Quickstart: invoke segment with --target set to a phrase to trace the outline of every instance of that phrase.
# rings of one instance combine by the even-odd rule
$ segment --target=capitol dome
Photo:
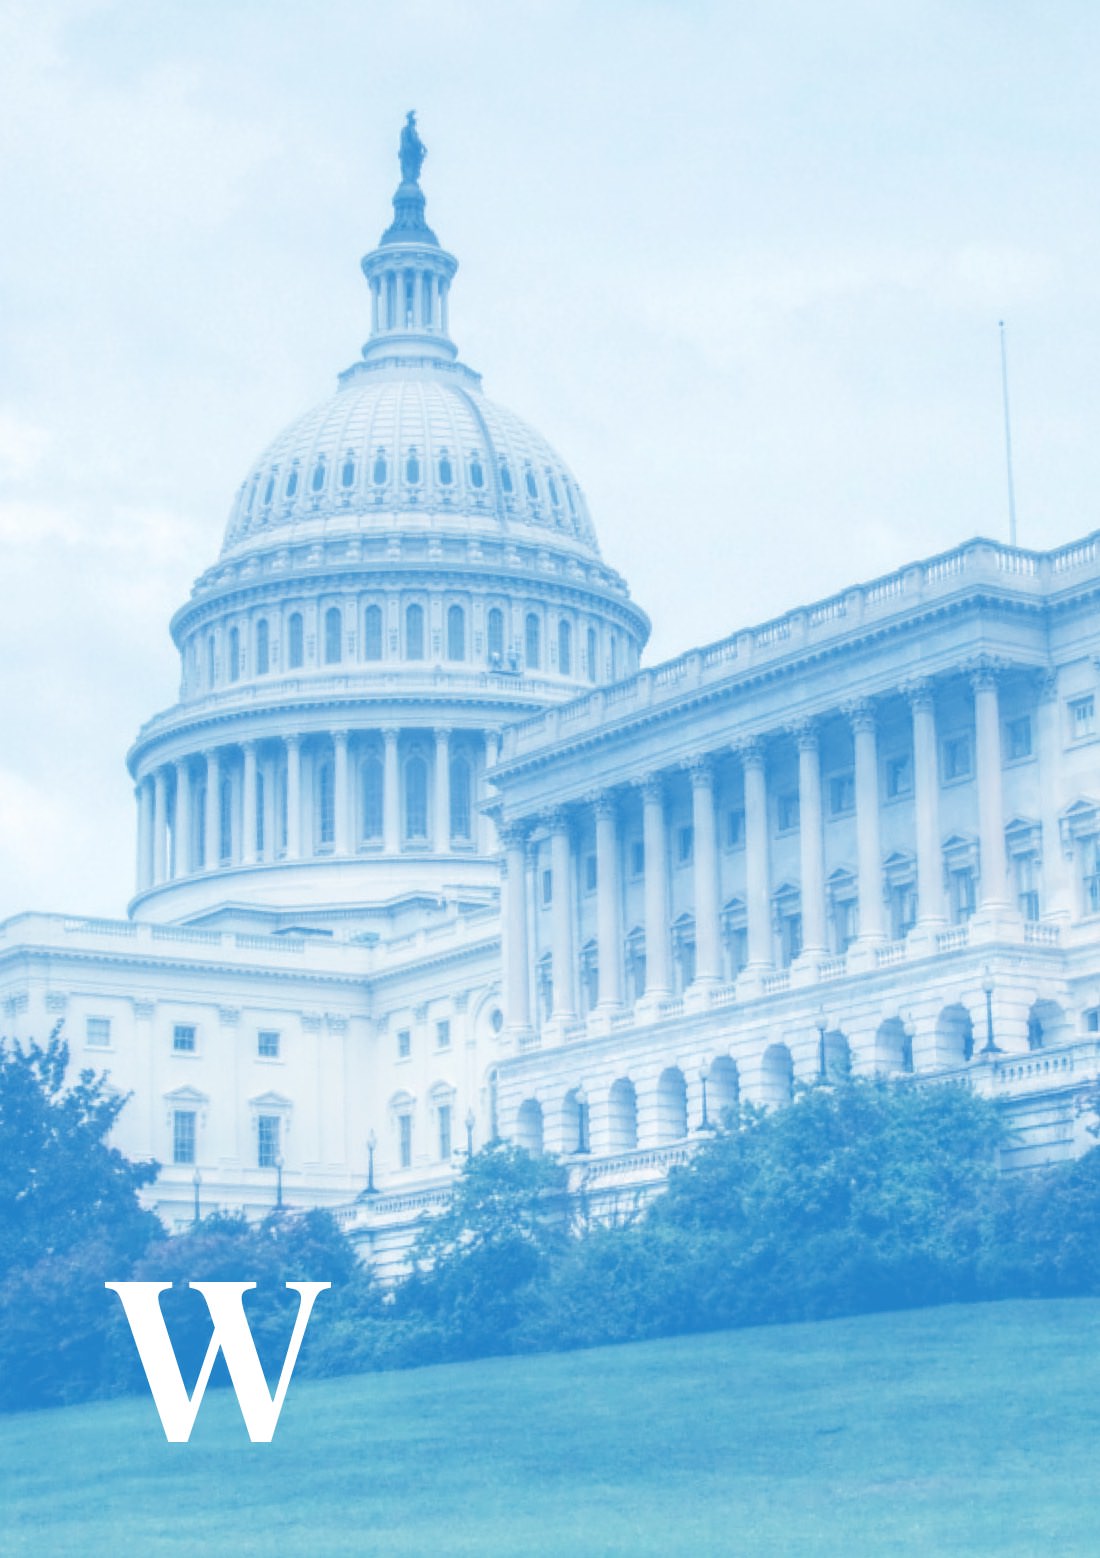
[[[449,331],[450,288],[458,266],[426,223],[419,175],[425,152],[411,115],[402,136],[393,222],[361,263],[370,291],[371,331],[359,361],[339,375],[335,394],[293,421],[254,463],[234,498],[221,551],[170,624],[182,663],[179,701],[144,725],[128,757],[139,806],[138,890],[130,912],[158,920],[223,923],[227,914],[278,921],[377,912],[413,899],[492,896],[500,884],[490,776],[504,726],[634,673],[650,626],[618,573],[603,562],[581,487],[560,457],[525,421],[484,398],[479,375],[460,361]]]

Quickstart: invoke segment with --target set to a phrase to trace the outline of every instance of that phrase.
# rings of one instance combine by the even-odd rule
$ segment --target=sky
[[[399,126],[413,107],[429,152],[423,175],[430,223],[461,264],[452,297],[451,332],[488,393],[542,430],[581,479],[607,556],[653,619],[650,663],[979,535],[1008,534],[998,320],[1006,320],[1020,545],[1049,548],[1098,528],[1100,295],[1096,61],[1100,56],[1100,9],[1090,3],[750,0],[310,0],[0,0],[0,705],[0,918],[25,910],[121,915],[134,886],[134,800],[123,758],[142,721],[175,701],[179,667],[166,625],[218,548],[232,496],[253,459],[287,421],[329,392],[368,334],[369,298],[357,264],[389,221]]]

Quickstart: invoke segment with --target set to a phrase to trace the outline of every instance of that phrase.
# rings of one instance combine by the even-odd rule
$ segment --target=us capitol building
[[[595,1206],[622,1207],[651,1190],[738,1097],[778,1106],[795,1085],[851,1068],[962,1082],[1003,1102],[1015,1133],[1008,1163],[1039,1164],[1091,1146],[1087,1097],[1100,1072],[1100,535],[1043,553],[977,540],[644,669],[648,620],[602,555],[575,476],[536,430],[486,397],[450,338],[450,290],[458,266],[427,224],[419,176],[425,150],[408,116],[392,223],[362,263],[370,298],[371,337],[332,395],[281,432],[251,467],[233,502],[221,551],[170,624],[182,667],[178,702],[143,725],[127,759],[137,799],[137,889],[125,920],[22,914],[0,926],[3,1031],[42,1038],[61,1020],[77,1067],[93,1066],[130,1097],[115,1132],[121,1150],[164,1165],[150,1197],[171,1227],[214,1208],[328,1205],[378,1263],[392,1263],[470,1150],[499,1137],[569,1157],[572,1182]]]

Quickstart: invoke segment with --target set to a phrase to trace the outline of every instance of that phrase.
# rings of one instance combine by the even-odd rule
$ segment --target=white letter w
[[[329,1282],[286,1282],[286,1287],[299,1293],[299,1309],[275,1394],[271,1398],[244,1309],[243,1294],[257,1286],[254,1282],[211,1281],[187,1283],[205,1298],[214,1328],[192,1396],[188,1396],[160,1307],[160,1294],[172,1286],[172,1282],[105,1282],[121,1299],[168,1442],[188,1442],[219,1350],[223,1352],[235,1394],[252,1443],[271,1442],[315,1300],[320,1292],[332,1286]]]

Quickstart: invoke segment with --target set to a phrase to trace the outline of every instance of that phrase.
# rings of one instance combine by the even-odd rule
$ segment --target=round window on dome
[[[406,459],[405,473],[407,482],[414,485],[420,482],[420,463],[415,450],[410,450]]]
[[[385,484],[388,478],[388,464],[384,452],[379,448],[374,461],[372,472],[372,479],[375,485],[381,486]]]
[[[501,489],[506,493],[511,493],[513,490],[513,478],[509,464],[506,461],[501,463],[500,470]]]
[[[311,481],[311,490],[315,493],[320,492],[324,486],[325,482],[325,467],[323,458],[319,458],[313,470]]]
[[[438,463],[438,479],[440,484],[444,486],[448,486],[452,485],[454,477],[453,464],[447,455],[443,453]]]
[[[286,484],[285,495],[287,499],[293,498],[296,494],[299,482],[299,475],[297,465],[290,470]]]
[[[476,489],[481,489],[484,485],[484,468],[479,458],[475,455],[471,460],[469,469],[471,486]]]

